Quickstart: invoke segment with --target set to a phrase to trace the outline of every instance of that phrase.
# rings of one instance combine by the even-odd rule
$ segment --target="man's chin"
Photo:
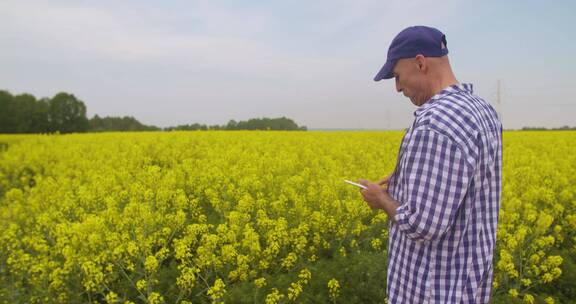
[[[410,100],[414,105],[419,106],[423,105],[426,102],[423,102],[419,101],[414,98],[410,98]]]

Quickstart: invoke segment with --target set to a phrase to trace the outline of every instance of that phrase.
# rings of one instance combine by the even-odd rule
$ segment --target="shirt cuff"
[[[408,208],[407,204],[403,204],[396,208],[395,220],[399,227],[402,231],[409,230],[410,226],[408,223]]]
[[[408,204],[404,204],[399,206],[396,210],[396,214],[394,218],[399,229],[401,231],[407,235],[407,237],[415,241],[422,241],[424,240],[423,236],[417,230],[416,224],[412,218],[411,222],[411,212]]]

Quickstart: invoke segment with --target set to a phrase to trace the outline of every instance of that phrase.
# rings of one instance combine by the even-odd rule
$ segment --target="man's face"
[[[401,59],[397,61],[393,70],[393,74],[395,78],[396,86],[396,90],[403,93],[407,97],[408,97],[415,106],[420,106],[426,102],[429,98],[427,82],[424,71],[423,71],[421,62],[414,58],[408,58],[404,59]]]

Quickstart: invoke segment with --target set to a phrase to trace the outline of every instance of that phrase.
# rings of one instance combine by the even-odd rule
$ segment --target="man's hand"
[[[390,219],[394,220],[396,214],[396,210],[400,205],[400,203],[391,197],[387,192],[391,174],[381,180],[377,183],[370,182],[364,179],[359,180],[359,183],[367,187],[367,189],[362,189],[361,193],[364,199],[372,209],[383,209],[387,214]]]
[[[392,174],[389,175],[379,181],[378,183],[380,186],[384,186],[382,188],[387,191],[388,189],[389,182],[391,178]]]
[[[364,179],[361,179],[357,182],[367,187],[367,189],[361,189],[361,193],[364,199],[372,209],[384,209],[384,201],[387,194],[386,192],[388,187],[388,183],[390,179],[390,176],[388,176],[383,179],[378,182],[379,183],[374,183]],[[383,185],[385,187],[380,187]]]

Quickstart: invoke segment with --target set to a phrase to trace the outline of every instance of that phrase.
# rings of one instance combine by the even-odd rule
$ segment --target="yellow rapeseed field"
[[[392,172],[403,132],[333,132],[199,131],[187,132],[114,133],[58,135],[0,135],[0,302],[8,303],[384,303],[388,220],[384,212],[370,209],[354,187],[342,181],[362,178],[377,180]],[[495,259],[494,300],[510,303],[564,303],[576,296],[576,131],[540,132],[509,131],[504,133],[503,189]]]

